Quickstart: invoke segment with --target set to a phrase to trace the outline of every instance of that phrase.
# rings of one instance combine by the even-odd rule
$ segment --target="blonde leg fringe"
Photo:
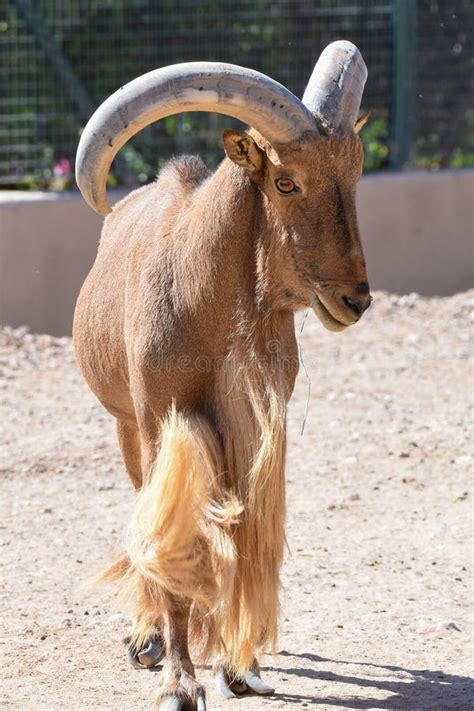
[[[242,677],[254,664],[258,649],[275,652],[278,632],[280,571],[285,545],[284,523],[285,519],[285,486],[284,473],[286,444],[285,423],[286,401],[277,375],[264,369],[254,368],[239,369],[232,364],[242,362],[242,357],[229,362],[229,366],[222,374],[221,390],[225,395],[218,412],[221,418],[220,430],[231,434],[225,440],[225,457],[230,478],[230,486],[243,505],[244,511],[241,522],[236,530],[234,539],[238,555],[234,586],[221,631],[226,652],[223,661],[226,670],[237,677]]]
[[[160,450],[154,467],[137,498],[126,538],[126,552],[104,573],[103,578],[118,581],[121,597],[132,603],[137,621],[132,640],[138,649],[154,628],[157,619],[182,600],[191,604],[190,640],[204,659],[214,658],[236,677],[242,676],[255,665],[256,651],[263,647],[274,650],[278,633],[280,572],[284,549],[285,489],[284,483],[286,402],[277,377],[268,378],[263,371],[243,371],[233,367],[230,360],[230,367],[223,369],[216,415],[222,442],[206,419],[198,415],[178,413],[174,405],[162,425]]]
[[[223,471],[221,446],[208,422],[199,416],[178,413],[174,405],[162,425],[160,449],[154,468],[137,497],[126,537],[126,552],[104,572],[101,579],[118,582],[120,598],[131,603],[136,620],[132,642],[139,648],[153,629],[157,619],[179,600],[189,600],[193,606],[193,629],[204,643],[206,656],[219,645],[219,619],[223,611],[223,603],[232,588],[236,562],[236,554],[231,532],[242,510],[235,497],[228,497],[219,485]]]

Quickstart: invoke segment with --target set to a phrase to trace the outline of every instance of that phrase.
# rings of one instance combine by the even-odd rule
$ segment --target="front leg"
[[[188,627],[190,606],[188,601],[173,599],[164,617],[164,632],[166,647],[166,658],[163,668],[163,677],[157,701],[157,708],[161,711],[206,711],[205,694],[204,688],[196,682],[194,668],[189,654],[188,639]]]

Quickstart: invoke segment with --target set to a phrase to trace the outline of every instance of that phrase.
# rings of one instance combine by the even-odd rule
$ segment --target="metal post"
[[[417,11],[418,0],[393,0],[393,53],[392,86],[392,103],[390,137],[390,166],[398,169],[408,164],[413,157],[414,147],[416,136],[416,110],[417,88],[416,73]]]

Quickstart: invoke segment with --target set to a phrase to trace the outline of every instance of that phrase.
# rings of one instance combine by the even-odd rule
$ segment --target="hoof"
[[[275,693],[275,689],[262,680],[260,674],[255,671],[249,671],[245,676],[245,682],[248,688],[255,693],[259,695],[271,695]]]
[[[181,711],[183,705],[181,700],[177,696],[172,696],[165,699],[160,702],[158,707],[158,711]]]
[[[139,650],[130,642],[130,638],[125,639],[127,658],[130,664],[136,669],[152,668],[156,666],[161,662],[165,655],[165,649],[164,642],[160,633],[156,633],[146,641],[143,647]]]
[[[217,691],[223,695],[227,699],[240,697],[248,693],[254,693],[260,695],[270,695],[274,694],[274,688],[265,683],[262,679],[256,667],[245,674],[244,678],[236,679],[231,677],[222,666],[218,671],[216,677],[216,685]]]
[[[184,711],[184,709],[193,709],[193,711],[206,711],[207,708],[204,695],[199,695],[196,700],[196,702],[190,705],[188,702],[184,702],[178,695],[173,695],[165,698],[160,701],[158,707],[158,711]]]
[[[157,701],[157,707],[158,711],[206,711],[205,690],[196,680],[193,676],[184,670],[165,668],[163,673],[164,677],[162,684],[161,693]]]

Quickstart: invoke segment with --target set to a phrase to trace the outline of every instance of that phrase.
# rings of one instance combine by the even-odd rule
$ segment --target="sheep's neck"
[[[302,305],[296,304],[287,286],[293,279],[291,255],[289,253],[287,235],[279,222],[271,205],[262,192],[243,171],[227,159],[220,166],[212,177],[199,190],[195,198],[206,207],[206,229],[200,234],[205,243],[200,247],[213,264],[217,281],[225,280],[226,290],[234,293],[239,301],[251,299],[253,305],[261,315],[267,318],[272,313],[283,311],[293,311]]]

